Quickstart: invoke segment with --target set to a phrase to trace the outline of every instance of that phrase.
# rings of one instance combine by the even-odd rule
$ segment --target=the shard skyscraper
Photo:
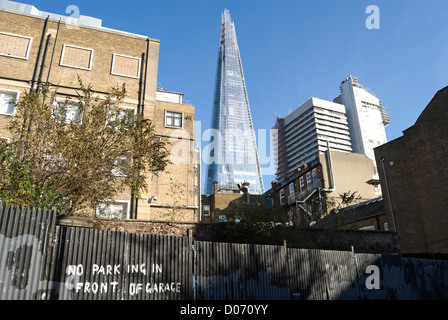
[[[218,61],[211,125],[214,132],[210,150],[210,154],[206,154],[206,158],[210,155],[206,179],[206,194],[213,194],[213,182],[218,181],[218,190],[238,190],[244,182],[249,182],[249,193],[258,194],[264,193],[263,182],[252,121],[240,54],[235,31],[235,26],[231,19],[229,12],[226,8],[222,14]]]

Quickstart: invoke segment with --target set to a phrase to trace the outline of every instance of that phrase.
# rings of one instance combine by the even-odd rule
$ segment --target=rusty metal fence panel
[[[48,287],[49,266],[48,262],[51,236],[55,221],[53,212],[44,210],[36,210],[5,207],[0,206],[0,300],[27,300],[46,299],[47,285]]]
[[[178,300],[191,299],[192,295],[191,279],[191,253],[188,237],[180,237],[130,233],[57,226],[55,234],[55,245],[58,249],[53,252],[52,263],[55,267],[54,272],[51,276],[50,298],[62,300]]]

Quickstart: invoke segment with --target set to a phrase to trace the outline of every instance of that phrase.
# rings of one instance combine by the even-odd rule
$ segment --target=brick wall
[[[448,253],[448,212],[446,208],[448,201],[448,140],[446,131],[448,120],[448,86],[438,92],[422,113],[414,125],[403,132],[403,136],[375,149],[375,154],[378,167],[389,226],[393,229],[393,213],[395,216],[398,234],[403,253]],[[392,203],[392,209],[389,205],[389,198],[386,187],[386,176],[390,192],[390,199]],[[385,170],[381,167],[384,162]]]

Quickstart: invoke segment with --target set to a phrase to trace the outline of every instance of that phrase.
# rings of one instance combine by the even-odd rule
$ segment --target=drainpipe
[[[398,236],[398,229],[397,231],[395,216],[392,204],[390,192],[389,187],[385,165],[384,163],[385,159],[386,158],[382,157],[381,158],[382,167],[385,179],[386,188],[389,202],[389,204],[391,211],[393,222],[394,230],[397,234]]]
[[[329,180],[329,188],[322,188],[323,191],[331,192],[335,191],[335,184],[333,172],[332,162],[330,145],[328,139],[326,142],[327,146],[326,157],[325,157],[327,164],[327,169]]]
[[[50,63],[48,71],[46,80],[46,84],[50,83],[49,82],[50,74],[52,67],[54,55],[58,38],[59,34],[60,25],[61,21],[61,18],[58,23],[58,27],[56,33],[55,40],[52,52],[52,57],[51,55]]]
[[[140,70],[139,86],[138,97],[138,104],[137,113],[141,115],[142,105],[143,85],[143,76],[144,76],[143,72],[145,57],[145,53],[143,52],[142,54]]]
[[[42,50],[44,43],[45,36],[47,29],[49,18],[49,16],[48,15],[45,21],[41,39],[39,47],[37,56],[34,70],[31,83],[31,87],[30,91],[32,92],[34,91],[34,87],[36,80],[39,64],[40,59],[42,52]]]
[[[147,44],[146,51],[145,70],[144,80],[143,87],[143,96],[141,108],[141,113],[142,117],[144,115],[144,111],[146,95],[147,77],[148,62],[149,50],[149,38],[146,39]]]
[[[41,84],[42,80],[43,72],[45,68],[45,63],[51,38],[51,34],[50,33],[47,37],[42,60],[41,64],[38,78],[37,83],[37,87],[36,91],[39,92],[39,85]]]

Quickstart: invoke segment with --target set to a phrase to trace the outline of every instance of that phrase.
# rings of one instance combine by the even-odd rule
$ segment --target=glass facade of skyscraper
[[[218,181],[218,189],[233,190],[239,190],[238,184],[249,181],[249,189],[251,193],[257,194],[264,193],[263,182],[256,144],[255,133],[253,126],[239,49],[236,36],[235,27],[228,10],[224,10],[222,15],[218,61],[212,117],[211,121],[212,135],[210,153],[205,155],[209,162],[207,170],[205,194],[213,194],[213,181]]]

